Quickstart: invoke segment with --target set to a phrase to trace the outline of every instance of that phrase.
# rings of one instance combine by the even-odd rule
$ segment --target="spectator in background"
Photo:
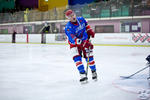
[[[16,43],[16,40],[15,42],[16,39],[15,40],[16,36],[17,32],[16,33],[15,29],[12,35],[12,43]]]

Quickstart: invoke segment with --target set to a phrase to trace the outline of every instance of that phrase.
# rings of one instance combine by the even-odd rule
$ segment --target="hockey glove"
[[[150,64],[150,55],[148,55],[146,59]]]
[[[81,45],[82,45],[82,47],[84,58],[86,58],[90,56],[92,56],[93,49],[92,51],[93,47],[92,43],[88,40],[84,40],[86,41],[83,41]]]
[[[94,33],[92,29],[89,24],[88,26],[87,24],[86,29],[88,35],[88,39],[90,39],[90,37],[94,38],[95,36],[95,31]]]
[[[83,48],[92,49],[93,49],[93,46],[89,40],[85,40],[85,42],[84,40],[82,44]]]

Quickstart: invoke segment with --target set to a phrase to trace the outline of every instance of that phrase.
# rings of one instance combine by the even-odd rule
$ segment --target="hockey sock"
[[[81,73],[85,73],[84,66],[82,62],[81,56],[75,56],[73,59],[76,64],[76,66],[79,72]]]

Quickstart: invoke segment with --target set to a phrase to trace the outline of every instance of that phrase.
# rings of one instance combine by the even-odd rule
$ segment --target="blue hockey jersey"
[[[69,21],[66,25],[65,30],[65,32],[68,38],[70,44],[75,45],[75,39],[77,38],[83,40],[81,41],[86,40],[88,39],[88,35],[86,31],[87,22],[86,21],[83,17],[77,17],[77,22],[78,23],[74,24],[73,23]]]

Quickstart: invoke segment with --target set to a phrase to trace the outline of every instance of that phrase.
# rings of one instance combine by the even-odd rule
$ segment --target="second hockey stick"
[[[136,72],[128,76],[120,76],[121,78],[126,79],[130,78],[135,75],[139,73],[149,67],[150,67],[149,65]]]

